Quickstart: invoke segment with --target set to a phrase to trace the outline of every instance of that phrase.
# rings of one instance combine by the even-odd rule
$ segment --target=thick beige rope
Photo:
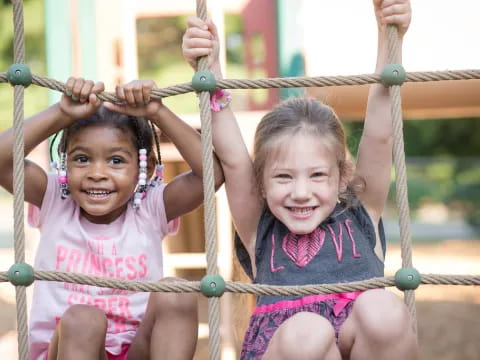
[[[14,253],[15,263],[25,263],[25,243],[24,220],[24,131],[23,127],[24,121],[24,87],[18,85],[14,87],[14,126],[13,169],[14,216]],[[19,359],[24,360],[28,360],[28,331],[26,290],[26,286],[16,286],[16,306],[18,334],[18,345]],[[13,7],[14,39],[14,62],[18,64],[26,62],[25,61],[23,2],[20,0],[13,0]]]
[[[200,282],[196,281],[166,282],[150,282],[123,280],[85,275],[76,273],[72,273],[53,271],[34,271],[34,279],[36,280],[64,282],[89,285],[133,291],[150,292],[200,292]],[[248,293],[258,295],[280,295],[284,296],[293,295],[306,295],[319,293],[326,294],[340,292],[347,292],[395,286],[394,276],[387,276],[356,282],[336,284],[320,284],[296,286],[279,286],[255,284],[226,281],[226,291],[234,293]],[[453,275],[421,274],[421,284],[440,285],[480,285],[480,275]],[[0,282],[8,282],[8,277],[7,272],[0,272]]]
[[[407,174],[406,170],[403,131],[403,125],[401,99],[401,86],[395,85],[389,87],[389,92],[391,100],[391,112],[393,128],[393,156],[396,178],[396,202],[398,211],[400,232],[401,246],[402,267],[412,267],[412,250],[410,232],[410,219],[408,197]],[[396,64],[400,63],[400,57],[401,49],[399,45],[397,27],[389,24],[388,29],[388,57],[390,64]],[[404,293],[404,299],[412,318],[412,323],[415,333],[417,332],[417,323],[415,301],[415,292],[407,289]]]
[[[214,175],[213,158],[212,131],[212,120],[210,108],[210,94],[207,90],[199,93],[200,105],[203,170],[204,200],[205,245],[207,264],[207,275],[211,275],[218,274],[217,264],[216,224]],[[219,297],[210,297],[208,300],[209,343],[210,355],[210,360],[219,360],[221,355],[220,349],[221,341],[219,329],[220,327],[220,301]],[[199,18],[205,21],[207,20],[207,9],[205,0],[196,0],[196,11]],[[198,62],[198,71],[205,71],[208,67],[208,62],[207,57],[201,57]]]
[[[362,75],[338,76],[302,77],[280,78],[252,79],[226,79],[217,81],[217,87],[223,89],[255,89],[278,88],[315,87],[345,86],[356,85],[366,85],[380,82],[380,74],[360,74]],[[480,79],[480,70],[474,69],[468,69],[464,70],[441,71],[429,72],[411,72],[406,74],[406,82],[425,82],[459,80],[471,80]],[[193,92],[194,90],[191,83],[185,83],[152,90],[152,99],[158,99]],[[65,92],[65,84],[52,78],[33,74],[33,84],[62,92]],[[114,102],[118,101],[113,92],[104,92],[98,97],[103,101],[108,101]],[[0,83],[8,83],[7,72],[0,72]]]
[[[204,179],[207,274],[217,274],[215,214],[215,199],[210,105],[208,92],[201,92],[200,103],[202,123],[202,154]],[[390,91],[392,102],[392,118],[394,129],[394,139],[393,154],[397,179],[397,199],[402,247],[402,267],[412,266],[406,172],[403,139],[400,86],[391,86]],[[24,90],[23,86],[14,86],[14,176],[14,241],[15,263],[25,262],[24,209],[24,149],[23,126],[24,112],[23,108]],[[395,282],[393,277],[382,277],[359,282],[336,284],[322,284],[299,286],[275,286],[233,282],[226,282],[226,291],[237,293],[249,293],[259,295],[297,295],[324,294],[355,291],[394,286]],[[226,79],[217,81],[218,87],[224,89],[245,89],[342,86],[378,83],[381,75],[375,74],[366,75],[256,79]],[[59,281],[137,291],[200,292],[200,282],[149,282],[127,281],[52,271],[34,271],[34,280]],[[25,286],[16,286],[19,359],[28,360],[28,336]],[[407,82],[480,79],[480,70],[459,70],[455,71],[407,73]],[[13,0],[14,36],[14,63],[24,63],[25,55],[24,46],[23,5],[21,0]],[[219,299],[215,297],[209,299],[209,318],[211,359],[220,359],[219,310]],[[452,285],[480,285],[480,276],[421,274],[421,284]],[[194,91],[191,82],[154,90],[152,98],[162,98]],[[33,84],[64,92],[66,84],[50,78],[33,75]],[[398,57],[397,35],[395,28],[389,27],[389,58],[393,64]],[[406,302],[415,320],[414,291],[405,291]],[[197,0],[197,16],[206,20],[206,5],[204,0]],[[102,101],[119,101],[113,93],[104,92],[99,96]],[[199,70],[206,70],[206,58],[199,60]],[[0,83],[8,82],[6,72],[0,72]],[[7,272],[0,272],[0,282],[8,281]]]

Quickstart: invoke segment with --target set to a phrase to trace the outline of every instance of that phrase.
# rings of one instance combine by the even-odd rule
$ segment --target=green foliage
[[[181,50],[182,37],[186,27],[187,16],[175,16],[144,19],[137,21],[137,37],[139,73],[140,78],[154,79],[159,87],[163,87],[183,83],[190,82],[194,74],[193,70],[183,58]],[[237,40],[242,28],[242,21],[239,15],[226,15],[225,25],[227,40],[227,51],[227,70],[225,75],[231,78],[245,78],[245,72],[243,61],[243,44]],[[195,94],[191,93],[165,98],[164,103],[176,113],[199,113],[199,104]],[[242,94],[235,94],[235,103],[241,103]]]
[[[183,33],[186,26],[186,17],[182,16],[171,16],[167,17],[145,18],[137,20],[137,35],[139,68],[145,71],[152,69],[160,69],[182,58],[181,46]]]
[[[244,65],[244,50],[242,34],[243,32],[243,23],[242,19],[239,15],[235,14],[226,14],[225,17],[226,46],[226,55],[229,63]]]
[[[43,1],[35,0],[24,1],[24,24],[25,40],[26,62],[33,74],[45,75],[46,69],[44,31]],[[1,26],[0,37],[0,71],[6,71],[13,62],[13,17],[12,4],[8,1],[3,1],[0,5],[0,22]],[[13,113],[13,88],[8,84],[4,83],[0,85],[0,131],[4,130],[12,125]],[[30,86],[25,92],[25,116],[30,116],[44,109],[48,105],[47,93],[46,89],[36,86]]]
[[[480,136],[480,118],[460,118],[456,119],[410,120],[404,121],[404,136],[407,167],[408,189],[410,207],[414,216],[417,209],[425,202],[434,203],[441,203],[447,206],[452,210],[463,214],[464,219],[480,230],[480,144],[478,140]],[[348,143],[351,153],[356,154],[363,125],[363,123],[345,123],[349,139]],[[392,205],[395,200],[395,187],[392,182],[389,201]]]
[[[480,134],[480,118],[460,118],[458,119],[437,119],[406,121],[404,127],[405,147],[407,156],[427,156],[468,157],[480,155],[480,142],[478,141]]]

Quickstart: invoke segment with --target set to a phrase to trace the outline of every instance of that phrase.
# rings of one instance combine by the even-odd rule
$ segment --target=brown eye
[[[110,163],[114,165],[118,165],[124,163],[124,161],[121,157],[115,156],[117,157],[112,157],[110,161]]]
[[[79,156],[75,156],[73,160],[74,160],[74,162],[81,164],[87,163],[89,159],[88,158],[87,156],[83,155],[77,155]]]

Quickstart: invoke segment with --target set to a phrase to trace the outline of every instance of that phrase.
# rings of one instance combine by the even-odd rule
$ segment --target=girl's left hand
[[[76,120],[91,116],[101,105],[101,101],[97,97],[98,94],[104,91],[104,86],[103,82],[94,82],[90,80],[86,80],[80,77],[70,77],[67,81],[65,87],[65,91],[59,103],[59,107],[64,117],[69,122],[65,125],[68,126]]]
[[[410,0],[373,0],[374,8],[378,26],[382,24],[392,24],[397,26],[399,35],[402,36],[406,33],[409,27],[411,20],[411,14],[412,12],[411,7]]]
[[[140,117],[153,118],[163,106],[162,100],[151,100],[151,90],[156,87],[156,83],[151,80],[135,80],[126,84],[118,85],[116,88],[116,96],[123,104],[115,104],[105,101],[104,106],[110,110],[120,113]]]
[[[215,72],[215,68],[219,67],[219,38],[217,29],[211,18],[205,22],[197,17],[189,17],[187,20],[187,28],[182,40],[182,52],[184,57],[194,70],[197,71],[197,61],[199,57],[208,56],[208,68]]]

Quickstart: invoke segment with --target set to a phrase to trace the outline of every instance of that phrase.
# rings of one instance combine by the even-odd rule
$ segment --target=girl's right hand
[[[66,90],[61,99],[60,104],[60,109],[69,122],[73,122],[77,120],[91,116],[100,106],[102,102],[98,98],[96,94],[103,92],[105,88],[103,82],[94,82],[90,80],[85,80],[81,78],[70,77],[67,81],[66,86]]]
[[[105,101],[104,106],[109,110],[128,115],[139,117],[145,117],[152,120],[156,119],[160,111],[163,107],[163,104],[161,100],[155,100],[151,101],[151,91],[157,87],[156,83],[151,80],[135,80],[125,84],[117,85],[116,90],[116,96],[122,102],[116,104]]]
[[[410,0],[373,0],[374,7],[377,23],[379,26],[383,24],[389,24],[396,25],[400,36],[404,36],[409,27],[411,20],[412,11],[411,7]]]
[[[196,72],[197,68],[197,58],[204,56],[208,56],[208,67],[214,71],[219,69],[219,41],[216,27],[210,18],[206,23],[197,17],[189,17],[187,21],[187,29],[182,40],[182,48],[183,56]]]

